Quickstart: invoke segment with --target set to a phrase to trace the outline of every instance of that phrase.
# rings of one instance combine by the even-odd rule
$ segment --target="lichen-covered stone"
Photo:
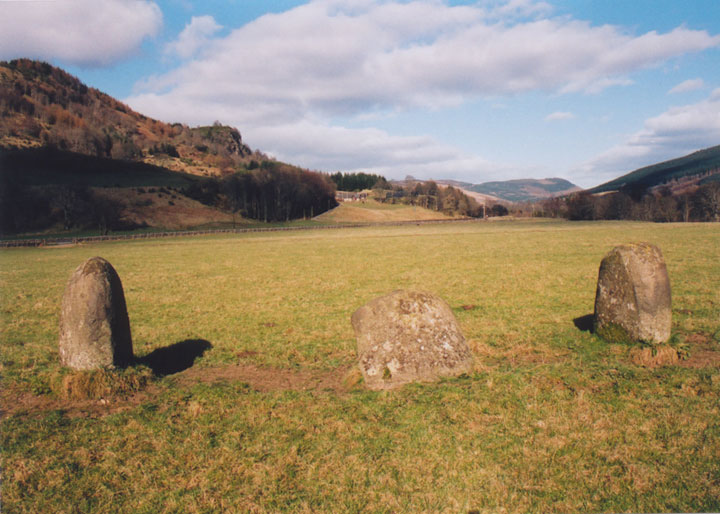
[[[352,324],[356,335],[359,367],[368,388],[375,390],[392,389],[411,382],[427,382],[471,372],[473,368],[473,358],[450,307],[440,298],[429,293],[398,290],[388,295],[375,299],[357,310],[352,316]]]
[[[648,243],[635,243],[616,247],[605,256],[600,265],[595,302],[594,324],[596,333],[604,339],[613,342],[625,342],[642,341],[654,344],[666,343],[670,338],[671,326],[671,295],[670,284],[665,263],[661,251],[657,247]]]
[[[133,360],[133,353],[130,326],[122,284],[115,270],[110,263],[99,257],[94,257],[87,260],[75,270],[66,287],[62,301],[60,320],[59,351],[61,364],[70,368],[84,370],[112,366],[125,366]]]

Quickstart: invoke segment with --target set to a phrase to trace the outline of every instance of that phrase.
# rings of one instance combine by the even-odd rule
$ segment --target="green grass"
[[[720,225],[712,224],[577,223],[536,221],[392,227],[203,237],[126,242],[51,249],[13,249],[0,251],[3,401],[29,402],[5,415],[2,423],[3,507],[6,512],[192,512],[251,511],[402,512],[435,511],[526,512],[719,511],[720,505],[720,370],[716,367],[647,369],[631,364],[626,345],[610,345],[575,327],[573,319],[592,313],[599,261],[615,244],[646,240],[661,247],[667,263],[673,291],[673,331],[677,339],[701,334],[720,352],[720,280]],[[85,259],[97,254],[111,261],[123,281],[137,356],[193,338],[213,344],[189,371],[213,372],[242,360],[274,373],[279,369],[307,373],[344,372],[355,360],[355,343],[349,315],[367,301],[398,288],[422,289],[438,294],[450,304],[476,357],[476,372],[469,377],[381,392],[272,388],[264,392],[240,380],[190,381],[175,375],[155,379],[153,387],[134,403],[112,397],[106,413],[90,401],[78,404],[58,397],[51,386],[58,374],[57,333],[60,298],[71,272]]]

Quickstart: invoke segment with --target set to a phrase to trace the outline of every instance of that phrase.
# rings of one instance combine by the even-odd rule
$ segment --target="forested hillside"
[[[243,143],[239,130],[217,123],[211,126],[191,128],[180,123],[170,124],[154,120],[134,111],[124,104],[96,89],[88,87],[76,78],[62,70],[42,62],[23,59],[0,63],[0,147],[31,148],[46,146],[90,156],[143,162],[198,175],[210,175],[230,172],[254,166],[267,157],[253,151]]]
[[[335,205],[335,186],[328,176],[276,161],[244,144],[238,129],[218,124],[193,128],[178,123],[170,124],[148,118],[109,96],[84,84],[64,71],[45,63],[23,59],[0,64],[0,231],[3,235],[51,229],[66,230],[126,230],[144,225],[143,207],[150,207],[165,195],[165,208],[189,204],[181,198],[197,200],[208,207],[252,219],[266,221],[283,221],[320,214]],[[147,197],[147,188],[165,190],[152,200]],[[124,193],[103,191],[103,188],[126,189]]]
[[[660,186],[667,185],[674,192],[720,179],[720,145],[695,152],[685,156],[638,169],[620,177],[590,189],[591,194],[617,190],[637,192]]]
[[[543,202],[539,210],[543,215],[562,216],[575,220],[628,219],[663,222],[684,221],[720,221],[720,146],[716,146],[681,157],[639,169],[589,190],[560,199],[554,199]]]

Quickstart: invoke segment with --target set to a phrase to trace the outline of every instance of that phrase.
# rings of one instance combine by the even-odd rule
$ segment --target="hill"
[[[15,183],[30,186],[61,185],[81,185],[91,187],[140,187],[151,186],[184,188],[196,181],[199,177],[186,173],[173,171],[163,167],[139,161],[126,161],[104,157],[97,157],[58,149],[51,146],[41,147],[9,148],[0,148],[0,167],[4,180],[9,180]]]
[[[674,194],[684,193],[703,184],[720,179],[720,145],[694,152],[685,156],[638,169],[613,180],[587,190],[591,193],[600,193],[619,190],[642,191],[661,186],[667,185]]]
[[[271,159],[245,145],[237,129],[219,124],[192,128],[179,123],[169,124],[146,117],[106,94],[87,86],[67,72],[43,62],[22,59],[0,63],[0,234],[15,234],[48,231],[127,230],[139,227],[178,228],[237,221],[241,218],[269,221],[287,221],[320,213],[335,206],[335,186],[327,176]],[[161,190],[148,198],[144,188]]]
[[[191,128],[180,123],[169,124],[146,117],[106,94],[85,85],[80,80],[61,69],[42,62],[22,59],[0,63],[0,148],[29,148],[50,147],[87,156],[143,163],[195,175],[217,175],[255,166],[267,157],[252,150],[244,144],[237,128],[219,125]]]
[[[470,183],[461,181],[454,180],[444,179],[436,181],[438,184],[451,186],[460,189],[467,190],[474,184]]]
[[[499,181],[487,182],[471,186],[467,189],[474,192],[493,196],[511,202],[519,202],[532,201],[564,195],[580,190],[579,187],[564,179],[560,178],[547,178],[545,179],[521,179],[505,181]]]
[[[540,200],[579,191],[579,187],[564,179],[558,178],[547,178],[545,179],[523,179],[504,181],[497,181],[475,184],[454,180],[442,180],[432,181],[441,186],[455,188],[484,205],[501,204]],[[404,180],[391,182],[394,184],[406,187],[421,183],[431,182],[418,179],[408,175]]]
[[[391,185],[410,190],[416,187],[418,184],[427,186],[433,183],[442,188],[451,187],[458,190],[481,205],[483,204],[488,205],[508,203],[508,202],[498,197],[486,194],[482,194],[469,189],[473,184],[454,180],[424,180],[418,179],[408,174],[403,180],[390,180]]]

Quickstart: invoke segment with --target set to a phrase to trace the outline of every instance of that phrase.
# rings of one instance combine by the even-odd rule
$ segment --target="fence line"
[[[261,232],[320,230],[350,228],[431,224],[441,224],[462,222],[481,221],[477,218],[460,218],[447,220],[425,220],[365,223],[340,224],[299,227],[267,227],[218,229],[206,230],[154,232],[97,236],[70,237],[60,238],[44,238],[5,240],[0,241],[0,248],[54,246],[97,242],[163,238],[193,236],[233,233],[237,234]]]

